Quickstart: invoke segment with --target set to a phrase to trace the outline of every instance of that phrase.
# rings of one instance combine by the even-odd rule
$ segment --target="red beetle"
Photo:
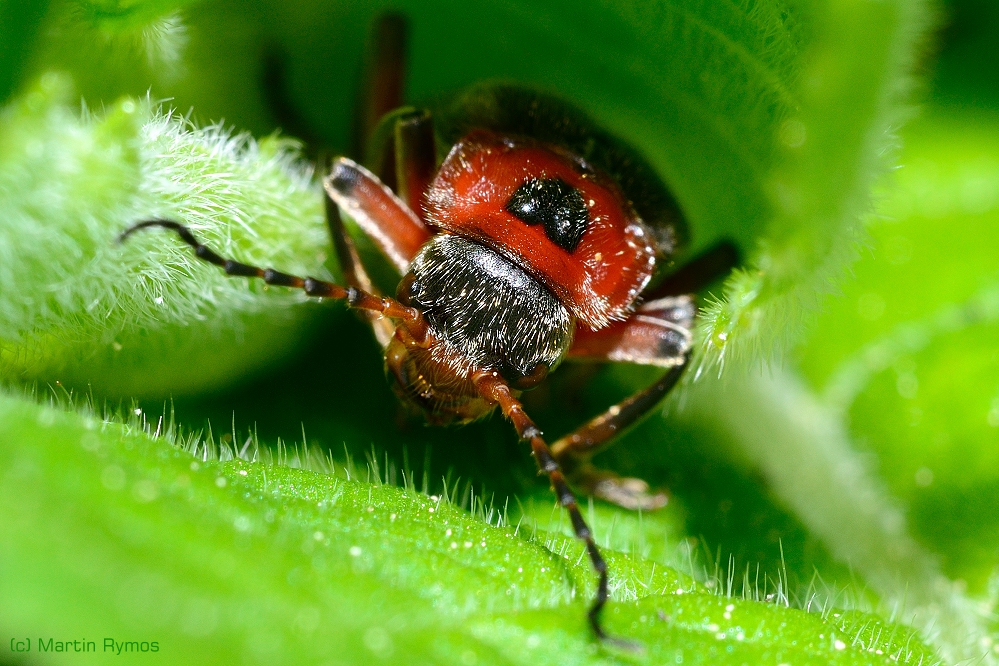
[[[643,480],[622,478],[592,466],[588,460],[617,434],[651,410],[678,380],[690,357],[694,302],[680,291],[734,264],[733,248],[724,244],[650,290],[657,268],[668,264],[685,232],[678,206],[639,152],[608,135],[574,107],[545,93],[511,84],[477,85],[438,114],[437,134],[429,111],[399,106],[402,81],[402,19],[383,17],[376,42],[377,58],[363,106],[367,126],[362,129],[370,170],[345,157],[337,158],[324,182],[330,225],[347,286],[255,267],[220,257],[177,221],[151,219],[132,226],[122,238],[143,227],[160,226],[175,230],[200,258],[222,267],[228,275],[261,278],[269,284],[303,289],[310,296],[338,299],[366,314],[384,350],[387,371],[399,396],[421,408],[431,424],[467,423],[498,408],[531,447],[541,471],[547,474],[600,578],[589,618],[596,636],[607,639],[598,616],[607,599],[607,568],[563,473],[586,492],[629,508],[656,509],[667,502],[663,492],[651,493]],[[637,363],[667,368],[660,379],[549,446],[519,400],[520,393],[537,385],[566,358]],[[339,217],[342,210],[362,228],[402,276],[395,298],[381,296],[374,287]],[[440,164],[437,159],[438,144],[451,147]]]

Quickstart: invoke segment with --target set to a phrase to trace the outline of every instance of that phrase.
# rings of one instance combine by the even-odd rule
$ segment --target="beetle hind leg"
[[[402,105],[406,80],[409,39],[409,22],[403,14],[389,11],[377,16],[371,31],[364,60],[360,89],[355,110],[352,151],[354,155],[360,157],[366,154],[370,140],[377,126],[384,115]]]
[[[353,153],[386,185],[394,191],[419,217],[424,218],[422,198],[433,177],[437,164],[433,125],[429,111],[403,105],[409,37],[409,23],[402,14],[387,11],[377,19],[371,37],[355,121]]]

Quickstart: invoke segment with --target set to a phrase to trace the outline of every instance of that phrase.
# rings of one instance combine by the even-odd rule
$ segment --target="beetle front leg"
[[[340,264],[349,285],[371,293],[376,291],[352,240],[343,225],[341,210],[345,211],[375,243],[400,274],[404,274],[418,251],[431,237],[431,232],[411,207],[421,204],[423,190],[432,176],[433,168],[422,164],[421,160],[428,157],[426,144],[429,140],[429,160],[433,160],[433,138],[428,116],[412,118],[402,118],[394,124],[398,157],[395,163],[404,171],[397,180],[405,185],[400,198],[374,174],[347,158],[339,158],[333,163],[330,175],[325,180],[327,220]],[[366,317],[373,327],[374,333],[383,348],[388,344],[393,334],[393,326],[368,312]],[[411,197],[408,204],[404,197]]]
[[[586,489],[590,494],[628,509],[652,510],[664,506],[668,499],[664,492],[650,492],[648,484],[642,479],[620,477],[612,472],[596,468],[591,462],[592,457],[614,443],[616,437],[650,413],[678,382],[689,362],[691,345],[690,329],[694,312],[692,299],[688,296],[661,298],[644,304],[628,319],[597,331],[580,329],[569,355],[569,359],[628,362],[669,368],[656,382],[612,406],[571,433],[556,441],[552,446],[553,455],[578,487]]]
[[[667,495],[661,491],[650,492],[648,483],[642,479],[621,477],[612,472],[596,468],[590,461],[593,456],[613,444],[614,438],[649,414],[675,386],[687,365],[686,357],[682,364],[670,369],[653,384],[611,407],[576,430],[556,441],[551,448],[555,458],[577,486],[594,496],[628,509],[654,510],[666,505],[668,501]]]

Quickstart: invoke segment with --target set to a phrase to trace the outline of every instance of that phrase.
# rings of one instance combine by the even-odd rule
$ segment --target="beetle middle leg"
[[[343,277],[348,285],[375,295],[380,295],[364,266],[353,240],[346,231],[339,208],[334,200],[328,194],[324,197],[327,221],[333,245]],[[386,348],[394,335],[395,327],[392,322],[371,311],[361,311],[362,317],[367,321],[382,349]]]
[[[690,296],[663,298],[643,304],[630,318],[598,331],[578,329],[576,340],[569,354],[569,359],[628,362],[668,368],[656,382],[612,406],[571,433],[557,440],[552,446],[553,455],[576,485],[594,496],[626,508],[649,510],[663,507],[667,502],[667,496],[661,492],[650,492],[648,484],[643,480],[635,478],[622,478],[611,472],[596,468],[591,462],[592,457],[612,444],[616,437],[650,413],[678,382],[689,361],[691,350],[690,328],[695,310]]]
[[[347,158],[339,158],[333,163],[330,175],[324,181],[324,187],[329,197],[336,203],[340,210],[348,214],[374,242],[401,275],[406,272],[411,261],[432,235],[427,226],[396,194],[367,169]]]
[[[433,235],[422,219],[422,197],[432,178],[435,165],[433,134],[429,113],[411,111],[405,114],[392,113],[387,116],[388,126],[392,129],[398,192],[394,193],[374,174],[347,158],[335,159],[330,174],[325,181],[327,219],[337,256],[348,284],[372,293],[376,290],[343,223],[341,209],[345,210],[378,247],[401,275],[418,250]],[[376,337],[384,348],[392,337],[392,327],[369,313],[365,316],[371,323]]]

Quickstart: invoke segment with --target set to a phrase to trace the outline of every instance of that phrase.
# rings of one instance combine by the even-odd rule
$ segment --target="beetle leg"
[[[437,167],[436,148],[431,114],[426,110],[414,110],[404,116],[399,117],[394,124],[395,162],[397,190],[398,196],[426,223],[424,196],[432,181]]]
[[[433,179],[437,166],[436,148],[432,117],[428,110],[411,107],[402,107],[385,114],[369,139],[363,163],[400,197],[416,213],[425,221],[423,196]]]
[[[363,231],[373,240],[401,274],[405,274],[411,261],[433,234],[412,210],[371,172],[348,158],[341,157],[334,161],[330,175],[324,181],[324,187],[329,197],[360,226]]]
[[[667,503],[667,496],[661,492],[650,492],[646,481],[635,478],[621,478],[610,472],[598,469],[590,462],[592,456],[613,444],[615,437],[647,415],[677,383],[689,361],[691,344],[690,328],[694,311],[690,296],[664,298],[644,304],[628,319],[597,331],[580,328],[568,358],[607,361],[619,361],[669,368],[657,381],[620,402],[554,443],[552,447],[554,456],[570,475],[575,483],[593,495],[626,508],[649,510],[659,508]]]
[[[346,231],[337,205],[334,200],[327,195],[325,199],[327,221],[338,262],[348,285],[357,289],[379,296],[379,292],[374,285],[363,264],[352,239]],[[395,333],[395,325],[389,320],[372,311],[360,311],[365,320],[369,323],[376,339],[384,350],[387,346]]]
[[[697,292],[706,287],[716,280],[725,276],[739,264],[739,250],[731,241],[723,240],[712,246],[686,263],[673,273],[669,275],[659,284],[642,294],[643,298],[650,300],[666,296],[687,294]]]
[[[541,432],[526,413],[521,403],[514,395],[507,382],[494,371],[480,370],[472,374],[471,380],[485,400],[500,407],[504,416],[511,422],[521,440],[529,441],[540,472],[547,474],[559,502],[569,513],[575,536],[584,542],[593,567],[599,575],[596,597],[588,613],[588,617],[592,628],[598,638],[618,645],[627,649],[636,649],[640,647],[629,641],[610,637],[603,628],[600,621],[600,613],[608,599],[608,569],[590,530],[581,514],[577,500],[569,486],[551,450],[543,438]]]
[[[556,442],[552,446],[553,454],[570,475],[576,485],[586,489],[590,494],[628,509],[652,510],[664,506],[669,499],[662,491],[650,492],[648,483],[639,478],[622,478],[610,472],[596,468],[590,461],[593,455],[613,444],[614,438],[648,414],[676,384],[687,365],[687,356],[682,363],[670,369],[652,385],[635,393]]]
[[[356,111],[354,154],[364,160],[364,164],[386,185],[392,189],[419,217],[424,218],[422,198],[433,177],[436,166],[436,148],[431,116],[427,110],[403,106],[409,31],[408,21],[402,14],[390,12],[382,15],[377,19],[373,32],[364,74],[363,88]]]
[[[171,220],[154,219],[138,223],[125,230],[119,237],[119,242],[123,242],[132,234],[144,228],[161,227],[175,231],[183,241],[193,248],[197,257],[207,262],[222,267],[228,276],[254,277],[261,278],[266,284],[303,289],[307,295],[346,301],[348,306],[355,309],[369,311],[403,323],[416,341],[426,340],[428,328],[419,309],[406,306],[394,299],[378,296],[351,286],[347,287],[309,277],[304,278],[277,271],[270,268],[265,269],[224,258],[200,242],[186,226]]]
[[[405,83],[408,40],[408,21],[403,14],[388,11],[377,18],[372,32],[364,69],[361,93],[358,97],[355,120],[353,154],[360,157],[367,154],[368,144],[383,115],[402,106]]]

